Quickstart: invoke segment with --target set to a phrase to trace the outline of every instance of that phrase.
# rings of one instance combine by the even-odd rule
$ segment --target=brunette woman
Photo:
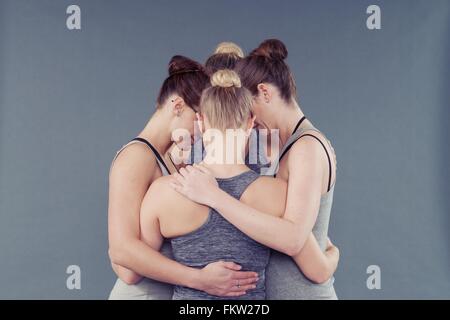
[[[296,86],[290,70],[285,61],[289,52],[280,40],[272,39],[263,42],[245,58],[239,61],[236,68],[243,84],[253,95],[252,111],[259,124],[271,129],[278,129],[281,148],[274,175],[288,183],[288,190],[285,211],[281,217],[265,214],[264,210],[258,210],[235,199],[219,188],[215,179],[208,169],[201,166],[189,167],[181,170],[177,177],[178,184],[174,185],[175,189],[192,200],[208,206],[220,213],[223,217],[252,239],[273,249],[266,273],[267,299],[337,299],[333,284],[333,278],[321,284],[313,283],[300,271],[292,257],[300,257],[306,253],[303,249],[312,231],[322,250],[326,249],[328,240],[327,235],[336,177],[336,169],[334,151],[325,135],[315,128],[310,120],[305,117],[296,100]]]

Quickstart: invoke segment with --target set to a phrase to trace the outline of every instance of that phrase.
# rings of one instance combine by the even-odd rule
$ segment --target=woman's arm
[[[109,205],[108,215],[109,251],[111,262],[115,265],[113,268],[121,279],[128,283],[133,283],[138,280],[140,275],[160,281],[189,287],[219,295],[226,295],[230,293],[236,277],[242,277],[246,279],[254,278],[254,273],[237,271],[239,266],[232,264],[224,264],[220,262],[213,263],[202,269],[189,268],[170,259],[146,244],[140,239],[139,216],[142,201],[157,165],[155,160],[149,153],[145,146],[131,145],[121,153],[113,165],[110,176]],[[222,274],[226,274],[225,278]]]
[[[299,254],[313,228],[318,214],[323,185],[324,174],[328,169],[323,160],[323,148],[313,138],[305,137],[293,145],[289,153],[288,164],[289,175],[286,208],[283,217],[276,217],[254,209],[242,203],[218,188],[217,183],[207,169],[201,166],[189,167],[180,170],[180,174],[174,174],[177,180],[177,184],[172,184],[172,187],[192,200],[212,207],[231,223],[254,240],[283,253],[292,256]]]
[[[303,248],[300,253],[292,257],[304,275],[310,280],[318,284],[326,282],[335,273],[339,259],[339,249],[335,246],[334,246],[329,239],[325,252],[322,252],[313,234],[311,232]]]
[[[124,282],[129,285],[132,285],[138,283],[142,278],[143,277],[131,270],[114,263],[111,262],[111,266],[113,270],[120,279]]]
[[[331,245],[330,241],[324,253],[311,232],[309,236],[300,253],[292,257],[305,276],[310,280],[316,283],[322,283],[329,279],[336,269],[339,256],[337,248]],[[263,211],[274,216],[282,216],[285,211],[287,192],[287,184],[284,180],[267,177],[260,177],[247,188],[241,197],[240,201],[259,211]]]

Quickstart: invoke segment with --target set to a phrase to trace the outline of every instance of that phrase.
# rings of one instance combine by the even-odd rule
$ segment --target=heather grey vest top
[[[265,246],[257,242],[250,238],[226,220],[217,212],[213,209],[209,209],[209,214],[205,223],[197,229],[187,234],[177,237],[171,239],[172,248],[175,260],[185,265],[196,268],[202,268],[208,264],[214,262],[221,260],[234,262],[242,266],[243,271],[247,270],[259,273],[259,279],[255,289],[248,291],[246,295],[234,298],[235,299],[265,299],[265,269],[269,260],[270,250]],[[220,188],[235,198],[239,199],[248,186],[260,176],[252,170],[249,170],[234,177],[223,179],[216,179]],[[210,295],[202,291],[180,286],[175,286],[173,299],[234,299],[232,298],[223,298]]]
[[[266,270],[266,293],[267,299],[273,300],[298,299],[337,299],[333,284],[335,279],[332,278],[323,284],[316,284],[310,281],[305,277],[291,257],[276,251],[272,250],[270,260]],[[320,208],[318,214],[317,219],[312,231],[323,251],[326,249],[329,222],[333,199],[334,186],[330,185],[328,192],[321,197]],[[319,132],[314,126],[305,124],[293,133],[282,149],[280,155],[299,139],[308,134],[307,131],[314,131]],[[278,165],[272,173],[276,174]]]
[[[140,282],[134,285],[129,285],[118,278],[110,294],[109,299],[112,300],[169,300],[172,298],[173,290],[173,285],[147,278],[143,278]],[[141,143],[150,148],[155,155],[157,162],[163,176],[170,175],[170,173],[163,159],[148,141],[140,138],[135,138],[127,144],[122,147],[117,153],[113,161],[116,159],[120,152],[124,150],[128,146],[135,143]],[[173,260],[171,245],[168,241],[164,241],[163,245],[160,252]]]

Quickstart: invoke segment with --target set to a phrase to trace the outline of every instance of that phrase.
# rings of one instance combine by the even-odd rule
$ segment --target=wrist
[[[191,268],[189,268],[189,272],[188,272],[186,277],[184,277],[185,281],[181,284],[184,286],[187,287],[194,289],[203,291],[203,285],[201,273],[201,269]]]
[[[224,192],[223,190],[218,187],[217,187],[211,192],[210,203],[209,202],[208,206],[216,210],[217,211],[219,211],[220,207],[221,199]]]

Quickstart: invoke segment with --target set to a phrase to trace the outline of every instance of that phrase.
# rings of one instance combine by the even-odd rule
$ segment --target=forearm
[[[254,240],[271,248],[291,256],[298,254],[303,246],[308,236],[311,231],[306,224],[297,224],[287,219],[278,217],[261,212],[244,204],[238,200],[232,197],[222,190],[218,189],[212,204],[212,206],[216,211],[220,212],[222,216],[244,233]]]
[[[142,276],[131,270],[117,264],[111,263],[112,268],[113,270],[120,279],[127,284],[131,285],[134,284],[138,283],[142,278]]]
[[[170,259],[147,245],[143,242],[137,239],[133,239],[120,244],[110,247],[110,256],[112,263],[116,264],[131,270],[143,276],[159,281],[175,285],[179,285],[197,289],[200,289],[198,279],[199,273],[198,269],[188,267]]]
[[[339,256],[339,252],[336,246],[329,247],[324,253],[321,249],[312,233],[308,236],[308,239],[300,253],[293,257],[294,260],[304,275],[313,282],[318,283],[324,283],[333,275],[337,267]]]

